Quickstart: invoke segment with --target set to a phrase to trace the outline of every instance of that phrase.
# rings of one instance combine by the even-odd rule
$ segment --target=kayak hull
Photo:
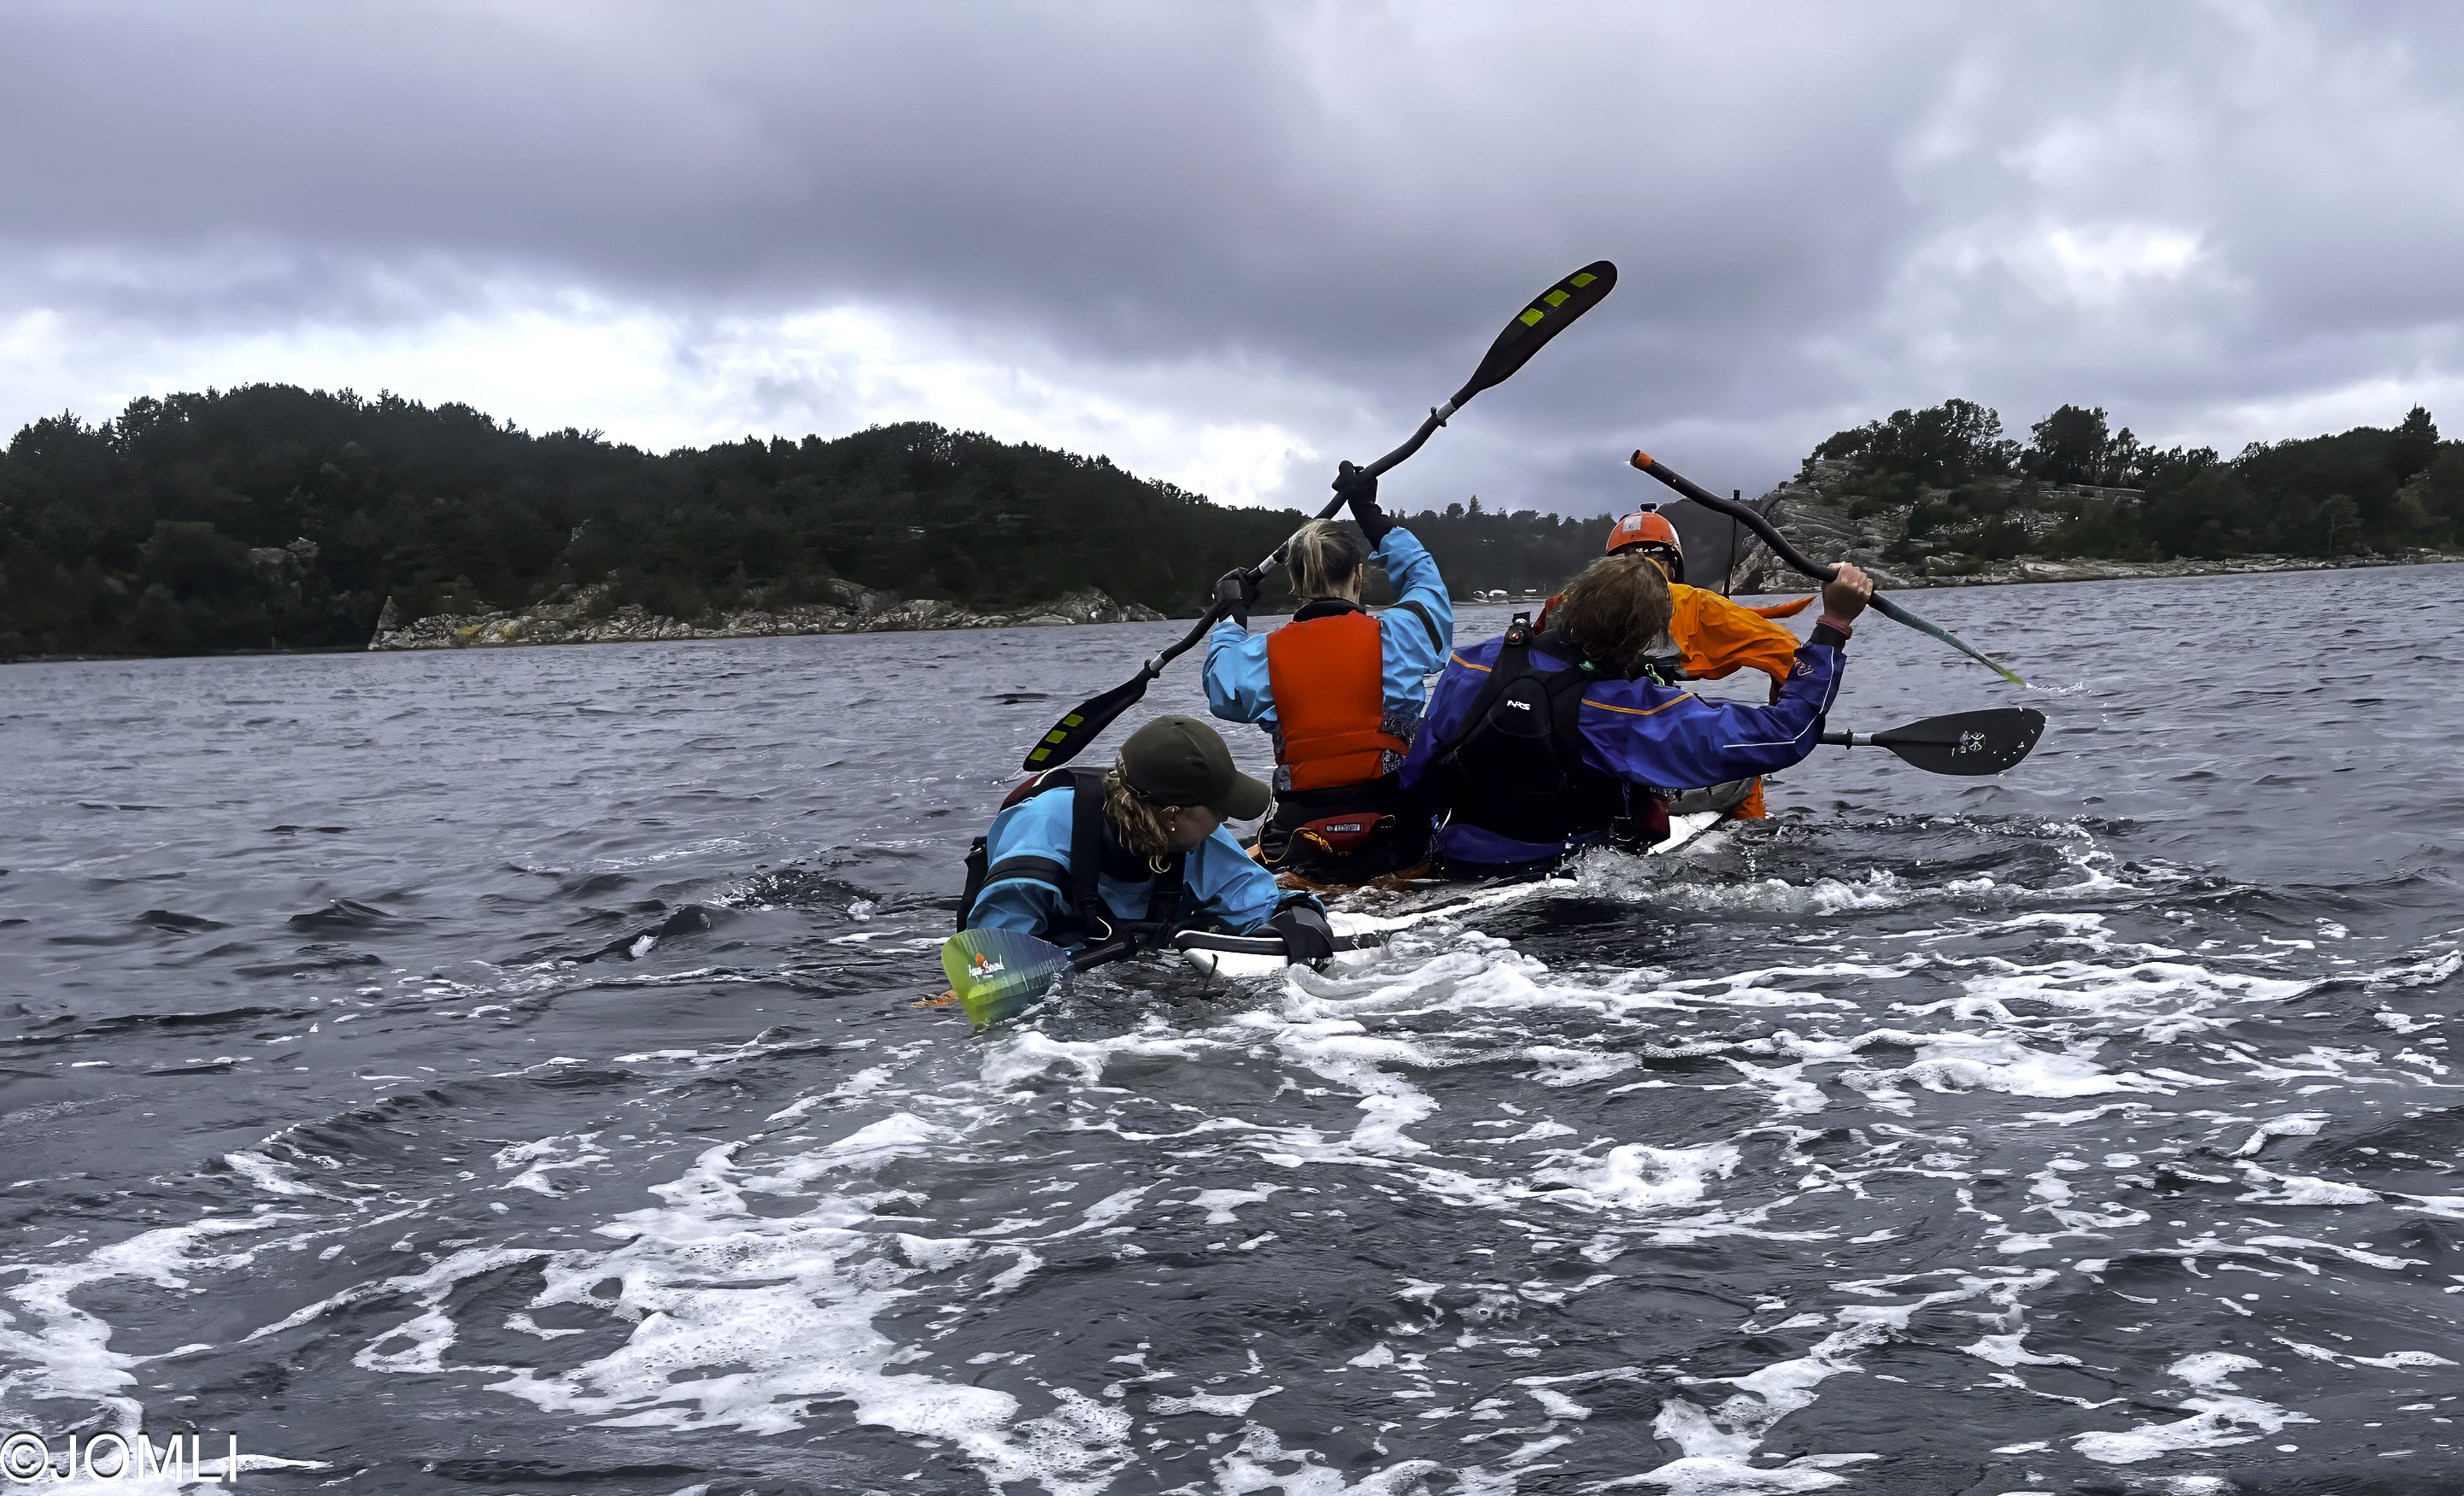
[[[1560,892],[1575,886],[1570,878],[1548,878],[1486,890],[1434,907],[1389,917],[1354,913],[1336,908],[1329,912],[1337,948],[1329,967],[1336,970],[1367,962],[1393,934],[1423,923]],[[1187,931],[1174,938],[1174,947],[1194,969],[1204,975],[1241,981],[1279,976],[1289,963],[1280,935],[1238,935]],[[1656,857],[1684,850],[1728,820],[1725,810],[1672,816],[1669,836],[1649,850]]]

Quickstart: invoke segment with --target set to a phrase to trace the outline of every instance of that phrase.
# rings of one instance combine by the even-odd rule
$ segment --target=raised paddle
[[[1617,271],[1610,261],[1600,259],[1573,273],[1534,297],[1500,333],[1467,381],[1451,398],[1433,409],[1408,440],[1361,471],[1347,461],[1339,469],[1345,479],[1362,472],[1374,478],[1412,456],[1448,418],[1476,395],[1508,379],[1552,338],[1606,297],[1615,285]],[[1022,767],[1038,772],[1067,762],[1142,695],[1167,664],[1200,642],[1222,614],[1222,605],[1213,605],[1181,640],[1145,662],[1131,680],[1085,701],[1067,713],[1027,752]],[[1243,575],[1254,582],[1284,561],[1289,539]],[[1331,518],[1347,500],[1340,495],[1321,511],[1319,518]]]
[[[1641,451],[1636,451],[1630,464],[1694,501],[1736,519],[1757,534],[1782,561],[1805,576],[1822,582],[1832,581],[1836,568],[1816,565],[1799,553],[1774,526],[1749,506],[1724,498],[1683,476]],[[1894,621],[1929,635],[1991,668],[2012,683],[2023,686],[2027,684],[2016,672],[1961,640],[1943,627],[1918,616],[1878,591],[1871,597],[1869,605]]]
[[[1828,732],[1819,737],[1822,743],[1844,747],[1881,746],[1912,765],[1928,772],[1949,776],[1979,777],[1998,774],[2024,759],[2038,740],[2046,721],[2041,713],[2030,708],[2002,708],[1970,712],[1930,718],[1876,734]]]

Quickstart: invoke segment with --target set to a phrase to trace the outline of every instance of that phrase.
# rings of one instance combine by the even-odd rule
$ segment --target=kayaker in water
[[[1670,583],[1671,612],[1664,644],[1655,649],[1655,655],[1674,660],[1684,679],[1722,679],[1747,667],[1770,676],[1773,701],[1791,671],[1798,642],[1794,633],[1771,620],[1799,613],[1814,600],[1809,595],[1782,604],[1756,606],[1739,604],[1722,594],[1686,584],[1682,540],[1672,522],[1655,510],[1648,509],[1618,518],[1607,536],[1606,555],[1638,553],[1651,559]],[[1761,819],[1766,813],[1759,777],[1685,791],[1678,804],[1684,809],[1726,810],[1739,819]],[[1560,598],[1551,596],[1533,626],[1536,632],[1547,632]]]
[[[1184,928],[1213,928],[1235,934],[1281,933],[1293,960],[1320,962],[1334,949],[1323,908],[1310,895],[1285,891],[1225,828],[1225,822],[1254,819],[1267,810],[1266,785],[1238,772],[1221,735],[1201,720],[1166,715],[1132,733],[1111,770],[1056,768],[1021,786],[972,852],[960,927],[1016,930],[1074,950],[1122,937],[1151,945]]]
[[[1274,809],[1258,841],[1261,861],[1294,883],[1347,887],[1419,867],[1427,856],[1421,818],[1404,814],[1395,777],[1420,725],[1426,678],[1442,667],[1452,644],[1453,609],[1436,562],[1413,534],[1382,516],[1374,476],[1350,473],[1336,483],[1398,595],[1394,605],[1374,616],[1360,605],[1365,559],[1351,533],[1327,520],[1310,521],[1291,540],[1287,564],[1298,606],[1289,623],[1265,634],[1251,634],[1246,622],[1258,589],[1236,571],[1221,580],[1218,596],[1231,610],[1210,636],[1204,680],[1211,710],[1218,718],[1262,724],[1275,746]]]
[[[1644,844],[1665,834],[1664,787],[1713,784],[1786,768],[1810,754],[1839,683],[1845,644],[1873,589],[1860,570],[1843,562],[1823,591],[1824,611],[1808,641],[1794,649],[1787,679],[1769,706],[1705,700],[1653,676],[1649,651],[1666,630],[1673,606],[1666,577],[1646,556],[1629,553],[1598,560],[1564,590],[1545,634],[1521,622],[1506,635],[1455,652],[1432,693],[1426,721],[1400,772],[1402,789],[1438,807],[1437,852],[1448,876],[1519,875],[1546,871],[1569,852],[1607,840],[1621,822]]]

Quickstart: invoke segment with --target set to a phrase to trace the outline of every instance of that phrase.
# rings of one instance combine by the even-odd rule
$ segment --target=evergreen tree
[[[2066,404],[2031,428],[2032,440],[2022,459],[2026,471],[2048,481],[2061,483],[2099,483],[2104,481],[2110,445],[2106,413],[2101,407],[2088,409]]]
[[[0,657],[362,646],[389,600],[397,622],[583,597],[693,621],[743,606],[773,608],[829,600],[834,581],[996,610],[1024,606],[1086,586],[1183,616],[1203,607],[1219,575],[1268,552],[1305,517],[1295,513],[1226,507],[1094,458],[912,422],[832,438],[756,439],[652,455],[576,429],[535,435],[465,406],[256,385],[138,399],[99,428],[67,413],[25,426],[0,456]],[[1471,507],[1414,519],[1467,587],[1554,585],[1585,560],[1576,531],[1551,515],[1485,513]]]

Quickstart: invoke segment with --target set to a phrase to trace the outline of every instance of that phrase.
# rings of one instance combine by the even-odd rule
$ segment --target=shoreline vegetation
[[[474,616],[437,615],[378,630],[365,645],[241,649],[197,651],[198,657],[229,657],[778,637],[847,633],[1193,621],[1198,612],[1171,615],[1117,602],[1091,588],[1035,608],[981,615],[938,599],[901,600],[881,594],[876,608],[799,607],[769,615],[752,610],[691,624],[646,612],[631,605],[595,621],[568,603],[551,603],[518,613],[494,612]],[[1910,579],[1893,583],[1895,590],[2213,577],[2362,569],[2464,562],[2464,553],[2419,551],[2405,554],[2330,559],[2260,555],[2217,560],[2151,562],[2021,560],[1970,576]],[[70,653],[19,656],[0,663],[73,663],[132,656]],[[1455,598],[1459,606],[1507,605],[1540,602],[1545,595],[1533,588],[1527,596],[1507,599]],[[1780,583],[1757,592],[1736,589],[1738,598],[1789,596],[1806,589]]]
[[[1233,508],[1089,457],[919,424],[650,453],[575,429],[534,435],[466,407],[265,385],[138,400],[99,426],[64,414],[27,425],[0,454],[0,660],[451,648],[1116,622],[1195,616],[1220,574],[1270,549],[1305,517],[1296,512]],[[2453,560],[2464,546],[2464,443],[2443,441],[2419,407],[2398,427],[2250,447],[2229,460],[2207,449],[2150,451],[2097,410],[2065,406],[2014,442],[1992,410],[1955,399],[1835,434],[1760,503],[1810,554],[1853,559],[1890,587],[2221,574]],[[1405,514],[1401,482],[1388,505],[1428,546],[1459,594],[1545,595],[1598,554],[1602,520],[1463,502]],[[1700,582],[1714,584],[1730,544],[1726,520],[1673,505]],[[1752,542],[1732,558],[1738,592],[1790,591],[1798,582]]]
[[[1809,556],[1852,560],[1886,587],[2217,574],[2431,561],[2464,557],[2464,443],[2442,441],[2431,412],[2416,405],[2395,429],[2357,428],[2340,434],[2248,446],[2229,459],[2210,448],[2151,450],[2126,427],[2113,432],[2104,409],[2064,406],[2032,427],[2027,444],[2005,437],[1996,410],[1956,399],[1834,433],[1806,457],[1797,475],[1763,495],[1758,507]],[[1740,591],[1787,588],[1794,577],[1756,539],[1731,559]]]

